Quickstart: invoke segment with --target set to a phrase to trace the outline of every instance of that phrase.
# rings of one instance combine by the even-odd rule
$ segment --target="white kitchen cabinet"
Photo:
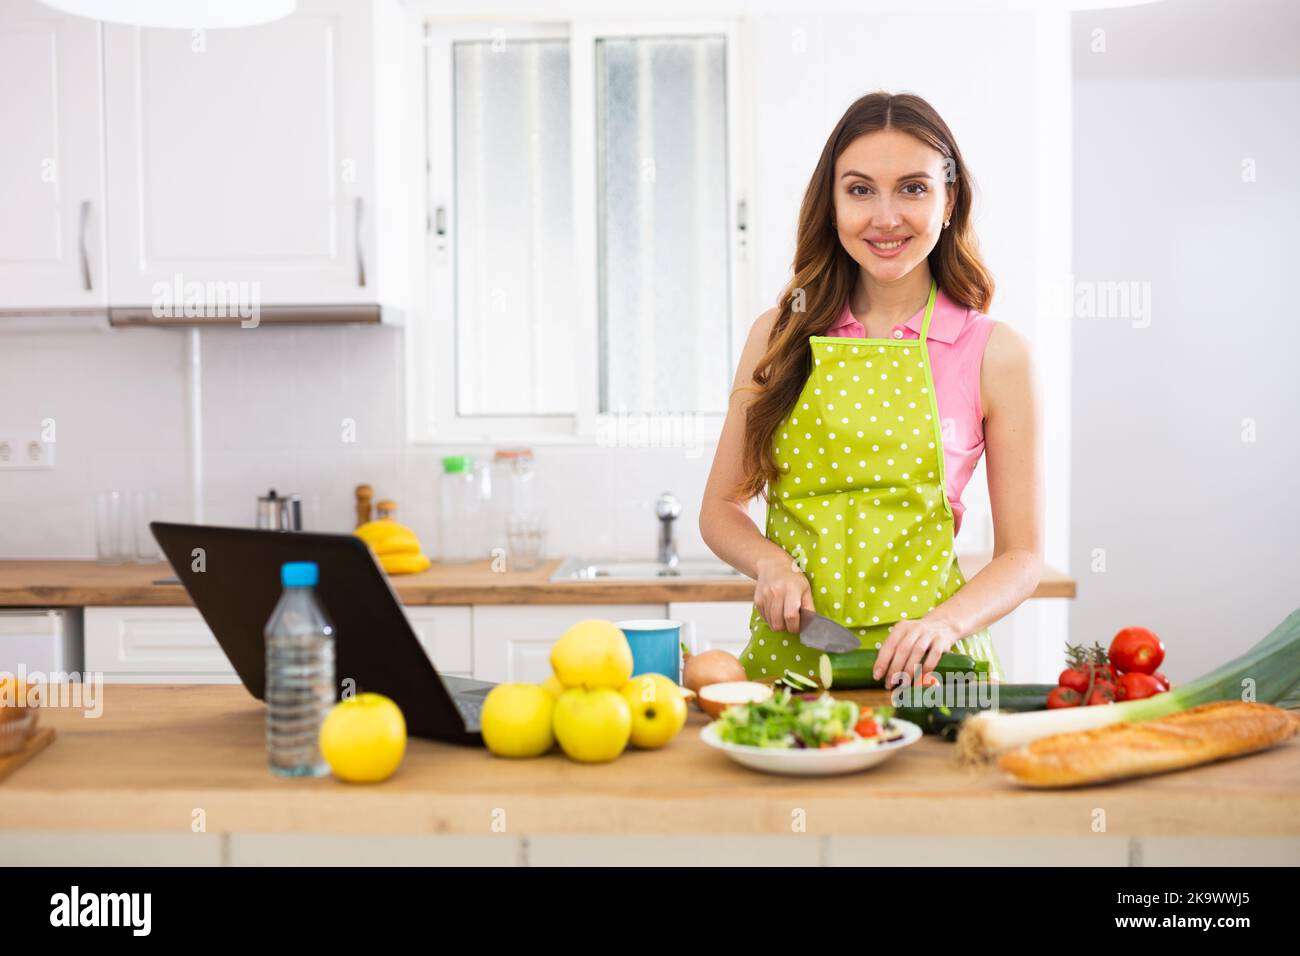
[[[230,683],[239,681],[228,660],[198,611],[191,607],[87,607],[84,619],[85,670],[102,673],[106,682],[147,683]],[[471,616],[468,606],[404,608],[415,634],[441,674],[468,676],[472,673]]]
[[[104,26],[104,63],[107,115],[111,300],[115,307],[153,306],[179,287],[219,302],[221,294],[266,306],[380,302],[378,248],[383,210],[378,209],[377,124],[386,115],[379,86],[379,4],[352,0],[301,0],[294,15],[270,24],[232,30],[186,31]]]
[[[627,604],[623,605],[481,605],[473,607],[473,678],[499,683],[512,682],[541,683],[551,672],[549,657],[552,644],[573,624],[588,618],[600,618],[612,621],[665,617],[664,604]]]
[[[85,667],[89,674],[103,673],[105,682],[145,683],[234,683],[239,681],[227,658],[197,610],[191,607],[86,607],[84,614]]]
[[[698,602],[694,603],[673,603],[668,606],[668,617],[682,622],[683,641],[698,654],[711,649],[724,649],[739,657],[749,638],[749,621],[753,606],[751,602]]]
[[[472,613],[469,606],[404,606],[405,614],[422,646],[441,675],[471,677],[473,672],[473,651],[471,635]]]
[[[39,674],[51,679],[60,679],[52,675],[82,672],[82,646],[81,613],[75,609],[8,609],[0,612],[0,673]]]
[[[0,111],[4,124],[0,157],[0,311],[96,308],[106,305],[104,151],[102,135],[100,27],[96,20],[61,14],[32,0],[9,0],[0,6]]]

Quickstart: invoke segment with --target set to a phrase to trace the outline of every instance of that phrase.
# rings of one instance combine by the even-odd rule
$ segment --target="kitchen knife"
[[[834,621],[806,608],[801,608],[799,640],[805,646],[829,653],[841,653],[860,649],[861,645],[858,637],[846,628]]]

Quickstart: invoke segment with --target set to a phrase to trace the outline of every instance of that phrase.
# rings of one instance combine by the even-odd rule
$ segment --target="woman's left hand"
[[[916,620],[903,620],[895,624],[879,650],[873,674],[876,679],[885,678],[885,688],[892,688],[900,675],[907,674],[910,681],[915,682],[918,666],[922,675],[932,672],[938,664],[941,654],[949,650],[962,636],[950,622],[937,618],[924,618]]]

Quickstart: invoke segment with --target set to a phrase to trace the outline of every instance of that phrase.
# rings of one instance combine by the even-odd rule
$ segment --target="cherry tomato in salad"
[[[1117,633],[1109,648],[1109,657],[1112,663],[1124,673],[1134,673],[1153,674],[1163,662],[1165,654],[1164,645],[1155,633],[1143,627],[1126,627]]]
[[[1049,693],[1047,700],[1047,709],[1053,709],[1080,706],[1082,698],[1080,692],[1068,687],[1058,687]]]
[[[879,735],[879,727],[874,716],[868,715],[861,718],[854,728],[855,732],[860,736],[865,738]]]
[[[1167,678],[1162,673],[1156,672],[1151,675],[1154,679],[1158,681],[1161,686],[1162,692],[1170,690],[1170,684]]]

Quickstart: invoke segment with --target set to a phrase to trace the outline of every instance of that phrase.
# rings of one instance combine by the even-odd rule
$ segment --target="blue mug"
[[[645,619],[615,622],[627,638],[633,657],[633,676],[648,673],[659,673],[679,684],[681,680],[681,625],[679,621],[663,619]]]

